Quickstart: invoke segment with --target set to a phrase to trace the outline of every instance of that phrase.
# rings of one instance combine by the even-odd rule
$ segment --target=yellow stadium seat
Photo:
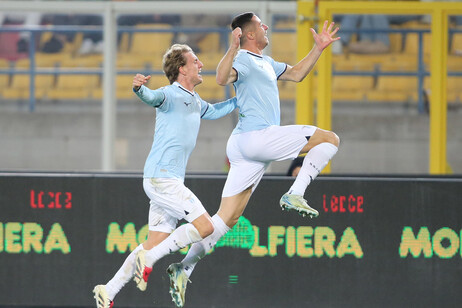
[[[402,40],[403,37],[401,33],[389,33],[390,47],[390,52],[395,53],[399,53],[401,52],[403,47]],[[392,25],[391,28],[394,29],[398,29],[403,28],[400,26]]]
[[[462,56],[449,55],[448,58],[447,67],[449,72],[454,71],[462,71]]]
[[[4,98],[15,99],[25,99],[29,97],[30,77],[29,75],[21,74],[17,74],[12,77],[11,85],[7,88],[3,90],[2,94]],[[35,97],[39,99],[44,98],[48,90],[51,89],[54,83],[54,75],[35,75]]]
[[[147,66],[151,61],[150,57],[139,57],[128,54],[124,54],[122,53],[117,55],[116,64],[118,69],[142,69],[147,67]]]
[[[21,58],[23,59],[19,59],[13,62],[13,66],[16,68],[24,69],[28,69],[30,65],[30,61],[29,58]]]
[[[295,32],[272,32],[270,43],[272,57],[277,61],[287,63],[291,65],[295,65],[297,60],[296,55],[296,51],[297,41]]]
[[[368,92],[366,95],[366,100],[369,102],[389,102],[394,103],[394,102],[398,103],[411,102],[409,101],[415,102],[416,100],[416,93],[413,94],[400,91],[392,92],[394,91],[384,91],[375,90]]]
[[[354,59],[341,57],[333,57],[333,68],[337,71],[370,71],[368,72],[374,71],[375,65],[376,65],[374,62],[370,61],[366,58],[361,59],[361,58]]]
[[[220,53],[213,53],[211,52],[203,53],[202,52],[197,54],[197,56],[204,66],[203,66],[202,70],[215,71],[218,65],[224,54]]]
[[[369,90],[373,88],[374,84],[374,78],[371,76],[333,76],[332,81],[333,82],[332,87],[333,91],[342,90]]]
[[[71,58],[70,54],[64,53],[47,54],[45,53],[36,53],[35,59],[35,63],[37,67],[53,67],[60,66],[61,62],[65,61]]]
[[[396,57],[391,57],[389,58],[380,65],[380,69],[381,71],[392,72],[402,72],[417,71],[418,67],[417,59],[415,56],[411,56],[403,54],[399,54],[401,55],[396,55]]]
[[[458,33],[454,33],[452,37],[451,44],[451,48],[450,53],[453,54],[457,54],[458,56],[462,56],[462,33],[460,32]]]
[[[215,75],[203,75],[203,83],[196,87],[196,90],[199,94],[201,98],[207,101],[220,101],[224,99],[225,97],[225,87],[218,85],[216,81]]]
[[[132,35],[132,40],[131,45],[129,49],[129,54],[147,54],[151,56],[156,66],[161,67],[162,56],[165,52],[171,45],[173,37],[173,32],[134,32]],[[167,24],[143,24],[135,26],[138,29],[157,29],[162,30],[171,29],[171,25]]]
[[[377,83],[377,90],[394,91],[416,92],[418,88],[418,81],[417,77],[411,76],[379,76]]]
[[[136,97],[132,89],[133,76],[131,75],[117,75],[116,78],[116,97],[119,98],[123,99],[134,98]]]
[[[373,102],[417,102],[418,95],[417,91],[418,87],[418,81],[417,77],[409,76],[379,76],[377,82],[376,89],[367,93],[367,100]]]
[[[220,47],[220,33],[213,32],[211,33],[207,33],[203,39],[202,39],[198,42],[198,46],[202,52],[211,53],[215,52],[216,53],[222,53],[222,51]]]
[[[118,48],[118,51],[121,53],[126,53],[128,52],[130,47],[131,37],[130,33],[125,32],[120,35],[120,40]]]
[[[371,76],[333,76],[332,81],[332,100],[337,101],[360,101],[364,100],[366,93],[372,89],[374,85],[374,78]]]
[[[87,68],[97,68],[102,66],[103,60],[103,56],[100,54],[94,54],[92,55],[87,55],[76,57],[63,59],[61,63],[61,67],[67,67],[72,68],[76,67]]]
[[[403,52],[409,54],[415,55],[418,54],[419,42],[419,33],[407,33],[404,37],[404,48]],[[432,27],[430,24],[424,23],[417,21],[412,21],[402,24],[401,26],[402,29],[411,29],[428,30]],[[427,55],[431,53],[431,33],[423,33],[423,53]]]
[[[99,83],[99,76],[95,75],[59,75],[57,80],[56,87],[48,91],[48,97],[52,99],[86,99],[90,97],[91,90],[100,86]]]
[[[2,94],[3,90],[7,89],[9,85],[9,75],[5,74],[0,74],[0,96],[2,96]]]
[[[0,59],[0,69],[4,69],[9,68],[10,63],[9,62],[8,60],[1,58]]]
[[[458,100],[462,99],[462,92],[461,88],[462,80],[462,76],[448,76],[447,79],[447,100],[450,102],[458,101]],[[431,78],[427,76],[424,80],[424,89],[426,89],[430,94],[431,90]]]

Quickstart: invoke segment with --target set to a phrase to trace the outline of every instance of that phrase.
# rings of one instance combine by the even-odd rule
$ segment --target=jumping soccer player
[[[236,107],[236,97],[217,104],[210,104],[201,99],[193,89],[202,82],[201,69],[203,65],[188,45],[174,44],[163,56],[163,69],[171,85],[152,91],[143,85],[152,77],[138,74],[134,77],[133,88],[137,96],[145,103],[157,109],[153,144],[145,164],[143,185],[145,192],[150,199],[149,220],[149,231],[147,240],[132,251],[114,277],[105,285],[97,285],[94,289],[97,308],[112,308],[114,297],[133,276],[139,288],[145,291],[148,277],[155,262],[164,256],[203,239],[212,233],[214,229],[213,221],[198,198],[184,185],[185,170],[190,155],[196,144],[201,118],[210,119],[217,119],[231,113]],[[188,223],[176,228],[177,222],[184,218]]]
[[[308,205],[303,196],[308,186],[318,175],[336,153],[339,145],[339,138],[335,133],[307,125],[298,125],[280,126],[280,105],[277,80],[285,80],[299,82],[303,80],[313,68],[325,48],[340,38],[333,38],[339,29],[332,30],[335,23],[325,22],[321,33],[317,34],[315,30],[311,29],[316,44],[306,57],[293,67],[276,61],[261,52],[269,43],[267,35],[268,27],[253,12],[239,14],[232,22],[232,43],[217,68],[217,83],[224,86],[232,83],[236,91],[239,114],[239,121],[228,141],[227,152],[230,163],[230,170],[223,190],[221,203],[217,214],[213,216],[215,229],[212,234],[200,242],[193,244],[184,260],[180,263],[170,265],[171,275],[172,296],[178,307],[184,306],[186,284],[196,264],[217,242],[225,234],[235,225],[242,214],[253,192],[256,188],[270,162],[291,159],[306,153],[302,166],[292,186],[287,193],[282,196],[280,203],[282,209],[298,211],[302,216],[318,217],[318,211]]]

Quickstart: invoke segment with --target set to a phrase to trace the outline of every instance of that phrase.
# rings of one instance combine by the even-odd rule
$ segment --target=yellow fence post
[[[308,1],[299,1],[297,3],[297,23],[296,21],[297,29],[297,61],[299,61],[305,57],[313,45],[313,39],[310,30],[314,23],[315,12],[314,7],[314,3],[312,0]],[[314,125],[314,109],[313,86],[313,82],[314,74],[312,73],[304,79],[306,80],[296,84],[295,119],[295,123],[300,125],[307,124]]]
[[[435,8],[432,13],[432,19],[431,34],[432,38],[431,59],[431,66],[430,66],[432,90],[430,104],[430,132],[429,155],[429,172],[432,174],[442,174],[446,173],[446,164],[447,148],[446,144],[447,134],[447,95],[446,91],[447,81],[447,65],[448,43],[448,16],[442,8]]]
[[[327,19],[331,20],[333,14],[408,14],[413,15],[428,14],[432,15],[432,32],[431,81],[432,87],[430,113],[429,144],[429,173],[434,174],[442,174],[447,173],[447,97],[446,89],[447,83],[448,31],[448,14],[462,15],[462,3],[447,2],[387,1],[319,1],[319,20],[320,24]],[[317,65],[318,73],[317,110],[317,127],[331,130],[332,107],[331,102],[332,57],[331,50],[327,49]],[[327,166],[326,171],[331,171]]]

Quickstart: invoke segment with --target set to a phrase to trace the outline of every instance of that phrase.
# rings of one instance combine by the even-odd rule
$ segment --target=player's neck
[[[188,79],[182,78],[180,78],[176,80],[181,86],[191,92],[194,92],[195,85],[187,80]]]
[[[262,55],[262,50],[258,48],[259,47],[253,44],[245,44],[241,46],[241,48],[249,51],[256,54],[261,55]]]

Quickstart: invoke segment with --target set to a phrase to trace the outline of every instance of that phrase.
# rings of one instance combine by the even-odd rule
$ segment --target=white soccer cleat
[[[319,212],[308,205],[307,202],[302,196],[298,195],[290,194],[286,193],[281,197],[280,201],[280,205],[283,210],[294,210],[304,217],[309,216],[310,218],[314,218],[319,216]]]
[[[96,304],[97,308],[112,308],[114,303],[108,297],[106,290],[105,285],[98,285],[93,289],[94,297],[96,300]]]
[[[185,303],[185,294],[187,283],[189,280],[185,272],[181,263],[174,263],[169,266],[167,270],[167,274],[169,275],[170,281],[170,289],[169,293],[170,293],[172,297],[172,301],[174,302],[177,307],[183,307]]]
[[[134,280],[137,286],[141,291],[145,291],[147,287],[147,283],[148,279],[149,276],[152,271],[152,268],[145,266],[145,258],[146,250],[141,250],[137,252],[136,260],[136,264],[134,276]]]

